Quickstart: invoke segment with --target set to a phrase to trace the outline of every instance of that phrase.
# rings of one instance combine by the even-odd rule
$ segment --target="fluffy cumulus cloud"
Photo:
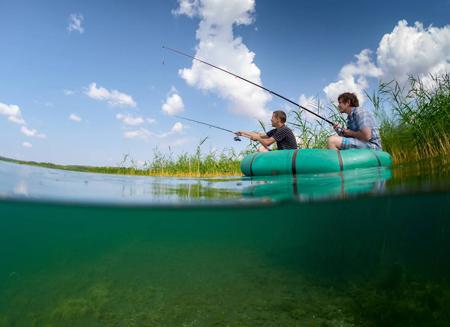
[[[298,101],[298,104],[304,107],[313,111],[318,112],[318,99],[315,97],[311,96],[307,96],[303,94],[301,94]],[[308,121],[312,122],[316,121],[319,118],[307,111],[303,110],[301,114],[304,119]]]
[[[339,95],[344,92],[352,92],[356,94],[360,100],[361,104],[363,103],[364,95],[364,91],[369,85],[367,78],[370,77],[378,78],[382,76],[382,70],[373,63],[371,59],[371,52],[369,49],[365,49],[355,56],[356,62],[348,64],[342,67],[339,74],[340,80],[330,84],[323,89],[329,100],[335,101]]]
[[[10,104],[11,105],[5,104],[0,102],[0,115],[3,115],[7,117],[9,121],[10,121],[17,124],[23,125],[26,123],[25,122],[22,116],[21,110],[20,110],[19,106]]]
[[[199,6],[199,0],[180,0],[179,2],[178,0],[179,5],[178,9],[172,10],[172,14],[177,15],[185,15],[189,17],[193,17],[197,14],[198,10],[197,9]]]
[[[74,13],[69,16],[69,24],[67,28],[67,29],[69,32],[73,32],[75,31],[80,33],[80,34],[84,33],[84,29],[82,25],[84,18],[82,14]]]
[[[178,0],[178,8],[173,11],[174,14],[200,18],[199,26],[196,32],[197,44],[195,57],[210,62],[261,85],[260,70],[254,63],[255,53],[249,50],[240,37],[234,37],[233,27],[239,25],[248,25],[252,23],[255,4],[255,0],[227,0],[226,7],[223,1],[211,0]],[[263,120],[267,120],[270,114],[266,107],[267,102],[271,100],[270,94],[243,81],[235,78],[197,61],[193,61],[191,68],[181,69],[178,73],[187,83],[200,89],[214,92],[230,102],[232,110],[238,113]]]
[[[425,76],[429,74],[433,74],[445,72],[450,72],[450,25],[441,28],[433,27],[424,28],[422,23],[416,22],[413,26],[409,26],[406,20],[401,20],[391,33],[384,35],[380,42],[377,52],[377,62],[384,74],[384,79],[387,80],[395,79],[402,83],[407,80],[408,75],[420,75]]]
[[[25,126],[22,126],[20,132],[29,137],[42,138],[42,139],[46,138],[46,135],[38,132],[36,129],[32,129]]]
[[[81,122],[82,120],[82,118],[77,115],[72,113],[72,114],[69,115],[69,119],[76,122]]]
[[[165,102],[162,106],[162,111],[167,114],[170,115],[176,115],[184,111],[184,104],[182,99],[181,96],[179,96],[174,88],[173,87],[167,98]]]
[[[118,91],[119,90],[109,90],[101,86],[97,87],[97,83],[93,82],[88,87],[85,91],[86,95],[91,98],[99,101],[103,101],[107,102],[110,106],[127,107],[136,107],[137,105],[133,98],[129,95]]]
[[[122,121],[125,125],[134,126],[140,125],[144,123],[145,122],[143,118],[138,116],[134,116],[125,114],[117,114],[116,117],[118,120]]]
[[[431,26],[425,28],[422,23],[418,22],[410,26],[405,20],[401,20],[390,33],[383,36],[376,51],[376,62],[373,61],[371,51],[366,49],[356,56],[357,61],[346,65],[339,72],[339,80],[330,84],[323,89],[329,100],[335,101],[339,94],[346,91],[354,92],[363,99],[363,92],[368,86],[368,78],[377,78],[387,82],[395,80],[404,85],[410,75],[418,76],[424,79],[425,84],[430,79],[429,75],[450,72],[450,25],[439,28]]]

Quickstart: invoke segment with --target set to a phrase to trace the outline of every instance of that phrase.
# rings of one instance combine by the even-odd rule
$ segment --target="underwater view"
[[[429,161],[390,169],[372,168],[355,170],[336,174],[287,176],[283,177],[169,178],[81,173],[0,162],[0,326],[419,326],[448,326],[450,322],[450,192],[448,160],[431,165]]]

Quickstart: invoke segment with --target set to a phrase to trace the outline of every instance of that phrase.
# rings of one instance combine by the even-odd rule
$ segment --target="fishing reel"
[[[238,137],[240,136],[235,136],[234,139],[234,141],[240,141],[242,140]]]
[[[339,136],[344,136],[344,129],[342,127],[338,127],[336,128],[335,129],[335,130]]]

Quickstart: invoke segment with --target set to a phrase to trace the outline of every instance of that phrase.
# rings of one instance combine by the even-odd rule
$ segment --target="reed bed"
[[[425,80],[411,76],[407,85],[402,86],[397,82],[380,83],[378,89],[371,95],[365,94],[372,104],[380,125],[380,132],[382,140],[383,149],[391,154],[395,164],[414,162],[428,158],[439,157],[448,157],[450,153],[450,74],[431,76]],[[240,161],[244,155],[257,150],[258,143],[250,141],[246,149],[238,153],[233,149],[203,153],[201,149],[207,138],[203,138],[199,143],[194,153],[183,153],[175,157],[171,151],[164,153],[156,148],[153,152],[153,159],[139,165],[128,155],[124,155],[122,162],[115,167],[100,167],[69,165],[60,165],[49,163],[23,161],[0,157],[0,160],[51,168],[86,172],[151,176],[183,176],[194,177],[237,176],[241,175],[240,166]],[[327,148],[327,138],[335,132],[327,123],[299,108],[289,112],[288,126],[293,130],[300,148]],[[334,104],[325,104],[318,100],[307,105],[321,115],[327,117],[331,120],[345,126],[345,121]],[[266,125],[260,121],[262,131],[267,131]]]
[[[395,80],[388,83],[380,83],[379,88],[372,96],[367,95],[374,107],[380,122],[380,132],[384,150],[390,153],[397,164],[417,161],[426,158],[440,157],[450,155],[450,74],[445,74],[430,76],[426,79],[410,76],[408,85],[402,86]]]
[[[100,166],[64,165],[43,162],[25,161],[1,157],[0,160],[10,162],[48,168],[83,172],[145,176],[173,176],[196,177],[235,176],[241,176],[240,165],[240,161],[247,151],[238,153],[233,149],[223,150],[222,152],[214,151],[210,151],[207,153],[202,153],[201,146],[207,139],[203,139],[197,147],[194,154],[183,153],[175,157],[171,151],[166,154],[156,148],[153,152],[153,159],[145,162],[144,164],[139,164],[128,154],[124,155],[123,159],[116,167]]]

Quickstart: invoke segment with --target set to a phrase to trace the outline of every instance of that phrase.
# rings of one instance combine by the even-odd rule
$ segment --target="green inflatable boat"
[[[294,175],[299,174],[312,174],[338,172],[358,168],[383,167],[390,167],[392,163],[391,157],[387,152],[367,149],[332,150],[324,149],[301,149],[299,150],[286,150],[257,153],[250,154],[244,157],[240,165],[242,173],[246,176]]]

